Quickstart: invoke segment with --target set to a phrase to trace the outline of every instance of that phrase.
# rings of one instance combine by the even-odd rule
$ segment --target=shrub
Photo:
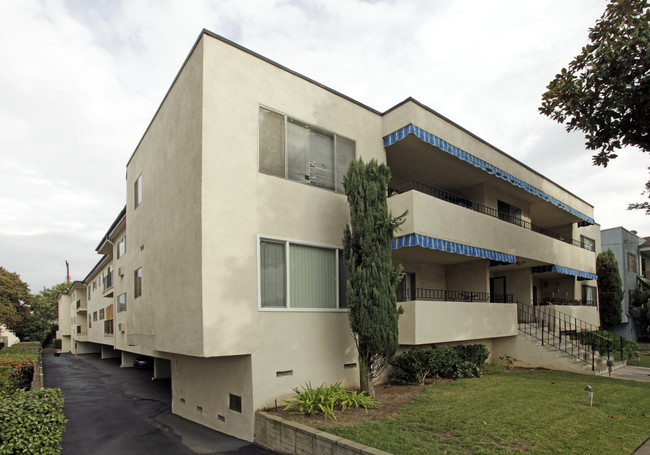
[[[44,390],[25,391],[19,390],[12,394],[0,396],[0,454],[36,453],[43,454],[58,454],[62,451],[60,443],[65,426],[66,420],[63,414],[63,395],[60,389],[48,389]]]
[[[436,376],[452,378],[475,377],[481,377],[481,365],[487,360],[489,353],[485,345],[475,344],[477,345],[463,345],[437,348],[433,347],[419,349],[415,348],[394,357],[390,362],[394,369],[390,378],[396,382],[409,383],[424,383],[427,377],[432,377]]]
[[[62,340],[60,339],[54,339],[53,342],[53,349],[61,349],[62,345]]]
[[[289,400],[283,400],[287,405],[285,410],[297,409],[296,414],[323,414],[325,418],[336,420],[334,412],[335,408],[339,408],[343,411],[350,407],[362,407],[366,409],[379,407],[377,401],[372,397],[367,396],[364,392],[358,393],[355,391],[351,391],[340,385],[340,382],[330,386],[323,384],[316,389],[309,382],[302,386],[302,392],[297,388],[292,389],[297,396]]]
[[[7,389],[12,390],[29,388],[33,377],[33,368],[34,362],[38,361],[40,352],[40,346],[39,342],[22,342],[3,349],[0,353],[0,375],[4,377],[0,381],[0,390]]]
[[[584,331],[571,335],[571,339],[577,339],[581,344],[588,345],[603,355],[607,355],[608,344],[607,340],[609,340],[609,350],[612,355],[616,357],[620,357],[620,351],[621,341],[623,344],[623,359],[635,359],[634,352],[640,349],[637,342],[614,335],[612,333],[602,330],[597,331]],[[595,335],[599,336],[591,336]]]

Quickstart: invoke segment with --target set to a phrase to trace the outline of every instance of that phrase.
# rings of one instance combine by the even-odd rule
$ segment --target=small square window
[[[240,413],[242,412],[242,408],[241,397],[236,395],[230,394],[229,395],[229,409],[232,411]]]

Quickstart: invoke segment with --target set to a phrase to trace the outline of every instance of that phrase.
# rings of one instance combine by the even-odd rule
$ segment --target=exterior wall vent
[[[276,373],[276,377],[291,376],[293,376],[293,370],[285,370],[283,371],[277,371]]]

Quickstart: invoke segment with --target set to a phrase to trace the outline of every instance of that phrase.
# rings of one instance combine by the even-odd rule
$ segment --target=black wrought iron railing
[[[112,272],[108,272],[104,278],[104,281],[103,286],[104,286],[103,290],[105,291],[112,287],[113,285],[113,272],[111,271]]]
[[[539,305],[549,305],[572,306],[596,306],[596,301],[594,300],[570,299],[550,298],[545,298]]]
[[[576,240],[570,237],[538,226],[528,221],[498,210],[449,192],[415,180],[409,179],[395,185],[392,185],[390,190],[391,194],[402,193],[413,190],[427,194],[450,203],[464,207],[502,220],[522,227],[566,243],[592,251],[594,250],[593,246],[587,243]]]
[[[484,292],[438,289],[432,289],[416,288],[414,289],[401,289],[397,291],[397,296],[398,302],[418,300],[441,301],[472,302],[514,303],[513,294],[503,294]]]
[[[610,354],[616,346],[611,339],[596,333],[599,328],[594,325],[553,309],[547,306],[534,306],[527,303],[517,302],[518,320],[519,330],[541,341],[542,346],[549,345],[581,361],[591,364],[592,371],[595,371],[596,360],[604,359],[610,360]],[[621,347],[621,358],[623,353]]]

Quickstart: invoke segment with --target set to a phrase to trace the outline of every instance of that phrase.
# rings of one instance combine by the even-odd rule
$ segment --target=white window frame
[[[336,141],[337,137],[345,139],[354,143],[354,155],[352,159],[356,160],[358,155],[357,150],[357,145],[356,141],[348,137],[336,133],[326,128],[307,122],[264,105],[259,104],[258,109],[258,173],[282,179],[287,181],[294,182],[344,195],[346,193],[337,191],[338,182],[336,173],[337,165],[337,154]],[[328,133],[333,136],[333,150],[334,188],[330,188],[309,183],[305,183],[288,177],[288,153],[287,128],[288,118],[303,124]],[[283,116],[284,120],[283,124],[284,128],[284,143],[285,175],[281,177],[273,174],[268,174],[260,171],[260,149],[261,133],[260,124],[261,122],[260,109],[264,109],[277,114]],[[343,174],[340,179],[343,179]],[[310,245],[302,243],[305,245]]]
[[[143,198],[142,178],[142,174],[140,174],[137,178],[134,183],[134,208],[138,207],[142,204]]]
[[[340,308],[340,287],[339,278],[340,274],[339,267],[339,255],[344,253],[342,252],[343,246],[297,240],[274,236],[257,234],[257,282],[258,304],[258,311],[265,312],[336,312],[340,313],[349,311],[349,308]],[[292,308],[291,304],[290,285],[289,281],[290,273],[290,251],[289,244],[297,245],[301,245],[309,247],[329,249],[335,251],[336,279],[336,308]],[[286,307],[262,307],[261,278],[261,241],[266,241],[283,244],[284,246],[286,270],[285,278],[286,300]]]

